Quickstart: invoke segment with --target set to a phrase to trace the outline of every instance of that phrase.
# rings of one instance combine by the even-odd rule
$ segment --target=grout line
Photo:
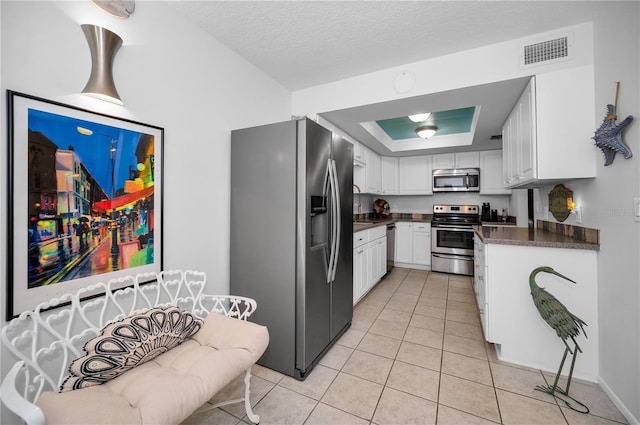
[[[400,340],[400,344],[393,357],[391,366],[389,373],[386,377],[384,384],[369,380],[343,371],[344,366],[347,364],[364,339],[370,332],[371,327],[379,317],[382,312],[386,309],[389,302],[395,294],[416,295],[409,293],[399,291],[405,281],[410,275],[411,269],[406,269],[409,271],[404,272],[399,282],[393,282],[394,288],[390,297],[386,300],[380,309],[376,304],[375,308],[379,309],[375,314],[372,324],[368,326],[366,330],[356,330],[363,333],[363,336],[355,347],[348,347],[341,344],[337,340],[336,344],[352,351],[338,370],[328,366],[323,366],[337,372],[335,376],[331,381],[318,401],[297,391],[281,386],[284,375],[276,382],[260,377],[259,378],[273,385],[262,397],[251,404],[254,408],[270,394],[277,385],[283,388],[314,400],[316,404],[307,417],[304,419],[303,424],[308,422],[309,418],[321,403],[332,408],[361,419],[367,421],[370,425],[374,425],[373,419],[378,408],[384,391],[387,387],[391,373],[397,362],[404,363],[432,371],[435,371],[430,368],[405,362],[398,359],[398,356],[409,326],[415,314],[421,315],[415,312],[419,301],[429,286],[432,273],[433,272],[429,271],[423,281],[422,288],[418,295],[418,301],[413,307],[409,321]],[[342,373],[356,377],[382,386],[382,390],[379,396],[370,419],[359,416],[321,401],[337,378]],[[489,371],[491,378],[491,386],[493,386],[500,422],[502,423],[503,419],[500,405],[497,394],[498,389],[505,392],[537,401],[543,402],[550,405],[556,405],[560,410],[566,423],[570,422],[555,397],[553,402],[538,399],[525,394],[500,388],[497,388],[492,364],[528,371],[534,370],[541,374],[545,382],[547,382],[547,378],[541,370],[529,368],[519,368],[518,365],[512,365],[505,362],[496,361],[492,361],[489,353],[487,343],[484,344],[487,365],[489,366]],[[439,366],[438,389],[436,400],[435,421],[437,422],[440,411],[440,394],[443,375],[451,376],[463,380],[487,386],[490,386],[473,380],[453,375],[443,372],[443,360],[445,351],[450,352],[444,349],[444,339],[446,335],[447,322],[459,323],[465,325],[478,327],[478,325],[447,319],[449,308],[450,278],[452,277],[447,275],[446,284],[446,296],[444,299],[445,311],[444,318],[432,316],[426,316],[443,320],[444,324],[442,332],[443,335],[442,344],[440,348],[440,362]],[[443,404],[446,408],[458,411],[468,415],[492,422],[491,420],[457,408]],[[218,408],[230,416],[239,420],[237,424],[245,424],[246,412],[241,419],[222,408]],[[432,402],[434,401],[406,391],[393,389],[394,390]],[[484,360],[464,354],[451,352],[456,355],[466,357],[477,360]],[[617,423],[613,420],[590,413],[589,416],[596,418],[602,418]],[[358,304],[366,300],[367,297],[374,293],[375,287]],[[457,337],[473,341],[479,341],[475,339],[459,336]],[[416,343],[411,343],[432,349],[436,348]],[[438,278],[438,286],[442,285],[442,279]],[[389,338],[391,337],[383,335],[378,336]],[[465,301],[452,300],[450,301],[463,302]],[[387,279],[390,275],[387,275],[383,280]],[[389,310],[398,311],[393,309],[389,307]],[[484,334],[481,342],[484,342]],[[389,359],[389,357],[383,356],[379,356]],[[380,355],[373,353],[368,353],[374,355]],[[398,279],[395,275],[393,279]],[[416,276],[411,276],[413,280]],[[373,336],[378,334],[372,333]],[[254,377],[258,376],[253,374]]]
[[[382,386],[382,390],[375,405],[370,421],[372,423],[375,416],[376,411],[377,411],[384,392],[387,387],[387,383],[394,367],[397,356],[397,351],[395,356],[392,362],[391,367],[383,385]],[[382,312],[390,300],[400,287],[406,278],[409,274],[407,272],[396,288],[393,292],[391,296],[384,305],[381,311]],[[401,340],[402,341],[406,332],[406,328]]]
[[[440,396],[442,388],[442,378],[443,374],[442,369],[443,369],[444,353],[444,347],[445,329],[443,329],[442,345],[441,349],[440,358],[440,363],[438,381],[438,391],[436,411],[436,425],[438,421],[438,416],[440,408]],[[447,277],[447,288],[445,302],[445,313],[443,319],[445,323],[445,328],[446,326],[448,305],[449,299],[448,301],[449,287],[449,277]]]

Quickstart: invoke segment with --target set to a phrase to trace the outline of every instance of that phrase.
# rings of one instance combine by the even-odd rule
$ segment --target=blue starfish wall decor
[[[596,130],[594,135],[595,145],[602,150],[605,158],[605,166],[612,164],[615,157],[616,152],[621,153],[626,160],[632,157],[632,153],[629,147],[622,141],[622,132],[633,120],[633,116],[629,116],[616,125],[617,114],[616,116],[616,109],[612,104],[607,104],[607,114],[601,126]]]

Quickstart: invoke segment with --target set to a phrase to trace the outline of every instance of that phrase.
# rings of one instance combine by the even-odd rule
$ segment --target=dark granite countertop
[[[397,213],[385,218],[364,217],[354,218],[353,233],[355,233],[379,226],[386,226],[387,224],[401,222],[426,222],[430,223],[432,218],[431,214],[404,214]]]
[[[474,227],[475,232],[483,242],[491,244],[516,245],[523,246],[544,247],[578,249],[599,250],[599,244],[585,241],[560,234],[538,229],[532,229],[519,227],[505,226],[490,226],[484,225]]]

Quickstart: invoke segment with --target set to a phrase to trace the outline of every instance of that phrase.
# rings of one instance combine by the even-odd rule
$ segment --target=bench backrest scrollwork
[[[34,403],[43,391],[57,391],[68,374],[68,366],[75,359],[84,355],[83,347],[86,342],[99,334],[106,325],[131,315],[141,313],[155,307],[176,306],[204,319],[211,311],[246,321],[256,308],[255,301],[246,297],[207,295],[203,294],[207,278],[202,272],[174,270],[157,273],[146,273],[114,279],[106,283],[99,283],[38,305],[33,311],[24,312],[5,326],[2,330],[2,343],[17,359],[21,366],[18,371],[11,372],[13,383],[27,401]],[[87,299],[88,294],[104,294]],[[114,286],[122,289],[113,290]]]

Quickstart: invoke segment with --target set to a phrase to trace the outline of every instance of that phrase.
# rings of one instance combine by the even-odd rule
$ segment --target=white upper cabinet
[[[455,153],[447,153],[445,154],[437,154],[432,156],[432,161],[433,169],[448,169],[455,168]]]
[[[512,190],[504,187],[503,178],[503,150],[491,150],[489,151],[483,151],[479,152],[480,168],[480,195],[494,195],[511,194]]]
[[[480,166],[479,157],[479,152],[463,152],[455,153],[455,168],[477,168]]]
[[[354,164],[361,166],[362,166],[366,165],[366,161],[365,150],[364,146],[359,143],[355,142],[354,144],[353,142],[354,147],[353,149],[354,159]]]
[[[422,156],[399,157],[399,194],[404,195],[432,195],[432,157],[428,155],[420,155]]]
[[[381,157],[370,149],[364,148],[365,152],[366,162],[365,171],[366,189],[363,189],[364,192],[375,194],[379,194],[381,191]]]
[[[386,194],[393,195],[398,194],[399,190],[398,181],[398,157],[385,157],[387,156],[381,158],[381,174],[382,178],[381,187],[381,194]]]
[[[571,179],[595,177],[597,152],[591,140],[596,124],[594,120],[594,73],[592,65],[540,74],[532,78],[503,127],[503,142],[504,184],[509,187],[532,187]]]
[[[433,155],[432,158],[434,170],[442,169],[463,168],[475,168],[479,167],[479,152],[460,152],[458,153],[450,153]]]

